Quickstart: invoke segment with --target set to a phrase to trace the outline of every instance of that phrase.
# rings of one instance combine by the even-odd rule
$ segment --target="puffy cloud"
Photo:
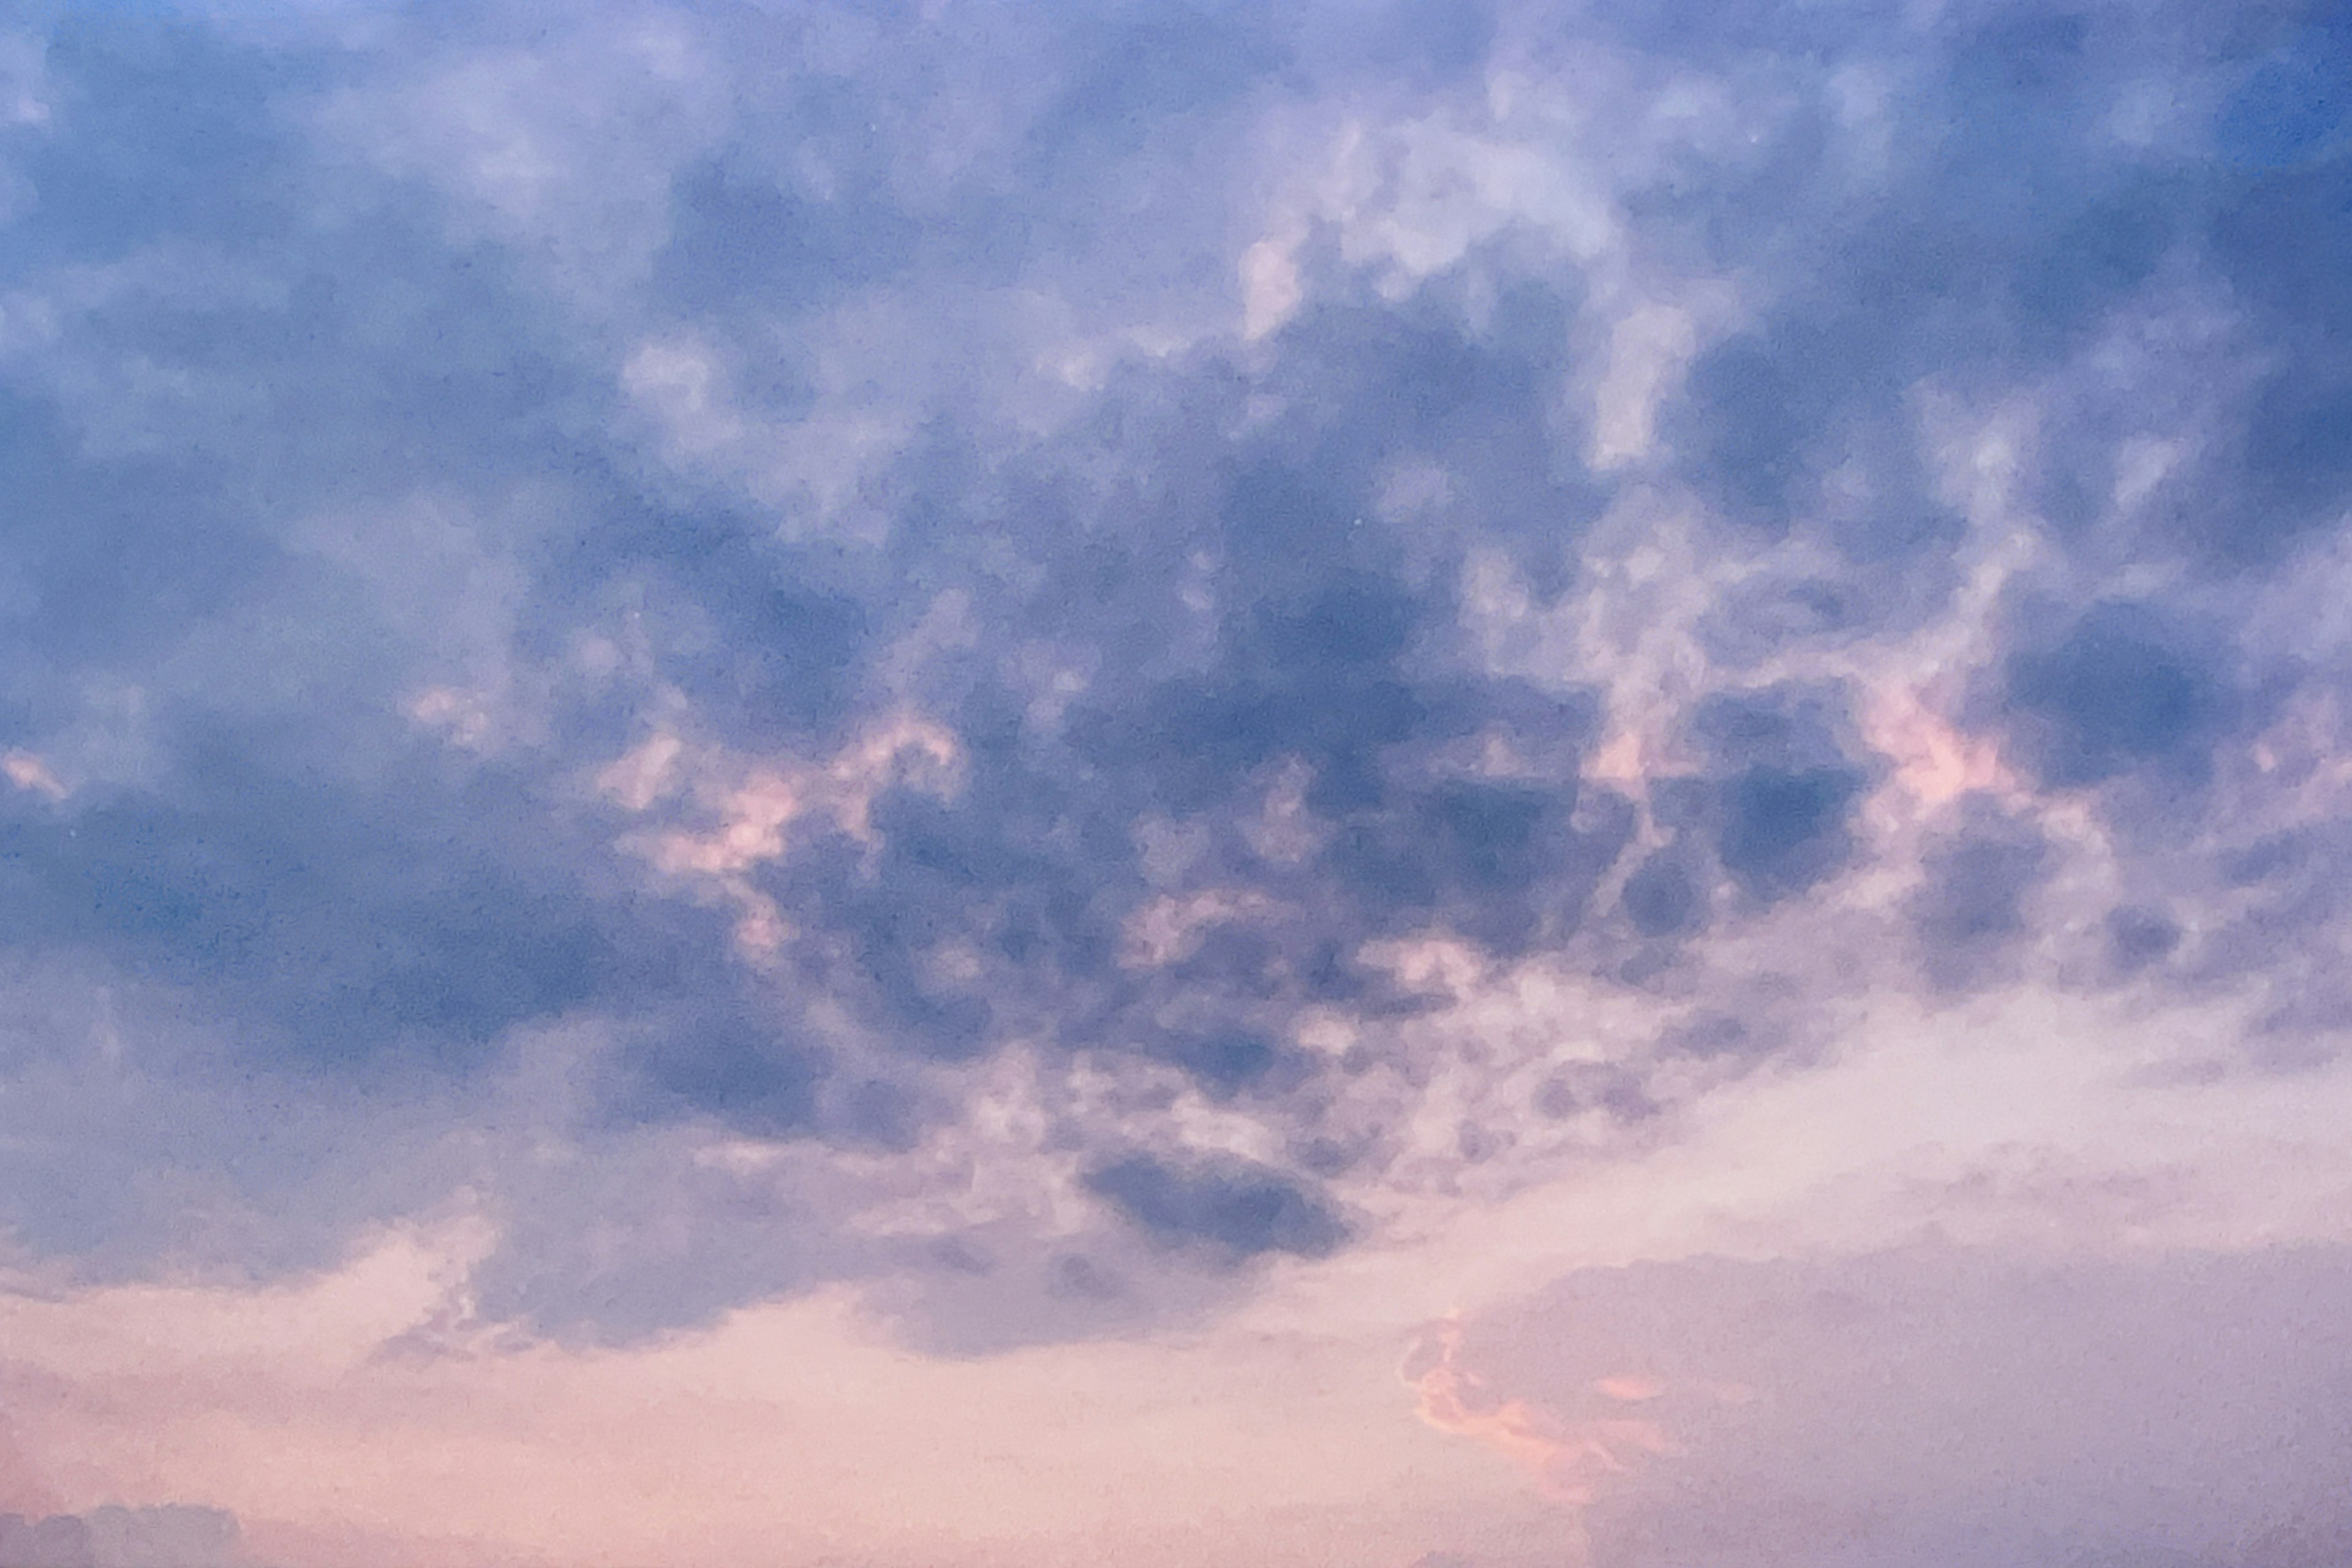
[[[502,1224],[478,1309],[590,1337],[644,1335],[828,1279],[877,1279],[919,1334],[996,1345],[1192,1312],[1276,1263],[1367,1244],[1420,1198],[1507,1194],[1687,1130],[1727,1085],[1835,1058],[1837,1010],[1887,989],[1956,1006],[2019,984],[2253,1008],[2198,1071],[2276,1071],[2339,1051],[2344,395],[2342,31],[2318,12],[2167,6],[1633,8],[1411,5],[1000,17],[965,8],[613,6],[568,21],[525,10],[58,16],[0,55],[0,395],[16,505],[0,549],[10,1008],[0,1109],[17,1244],[91,1272],[317,1265],[359,1224],[467,1195]]]

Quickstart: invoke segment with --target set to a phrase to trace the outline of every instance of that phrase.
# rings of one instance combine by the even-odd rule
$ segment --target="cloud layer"
[[[16,1514],[0,1514],[0,1563],[10,1568],[227,1568],[236,1559],[237,1530],[235,1519],[217,1510],[181,1505],[142,1509],[100,1508],[87,1515],[53,1515],[33,1521]]]
[[[0,37],[0,1242],[39,1288],[310,1278],[387,1224],[467,1218],[489,1237],[428,1341],[628,1345],[844,1282],[911,1344],[967,1353],[1207,1324],[1260,1289],[1706,1136],[1738,1096],[1853,1067],[1888,1046],[1871,1023],[2050,1005],[2151,1024],[2104,1093],[2183,1097],[2198,1129],[2245,1083],[2317,1080],[2343,1060],[2352,320],[2352,30],[2319,5],[1361,5],[1076,7],[613,4],[595,6],[60,7]],[[2053,1073],[2106,1071],[2114,1040],[2067,1035]]]
[[[1586,1504],[1594,1563],[2133,1562],[2218,1564],[2337,1562],[2352,1540],[2337,1477],[2352,1442],[2342,1395],[2352,1369],[2330,1305],[2344,1289],[2342,1250],[2284,1252],[2257,1259],[2192,1256],[2087,1266],[1927,1247],[1830,1264],[1699,1260],[1570,1276],[1508,1318],[1485,1326],[1486,1349],[1453,1349],[1449,1360],[1478,1358],[1517,1396],[1487,1414],[1444,1406],[1460,1429],[1491,1442],[1506,1425],[1563,1494]],[[1560,1324],[1577,1326],[1573,1347],[1559,1343]]]

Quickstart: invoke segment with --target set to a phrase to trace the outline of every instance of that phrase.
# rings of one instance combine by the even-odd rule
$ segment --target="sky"
[[[2344,1568],[2352,1563],[2352,12],[2325,0],[32,0],[0,20],[0,1568]]]

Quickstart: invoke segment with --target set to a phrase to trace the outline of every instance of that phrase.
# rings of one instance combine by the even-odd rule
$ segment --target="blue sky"
[[[1786,1563],[2312,1564],[2344,1543],[2348,1348],[2314,1325],[2345,1264],[2346,976],[2352,475],[2352,27],[2328,5],[1908,4],[655,5],[44,5],[15,14],[0,48],[0,1253],[26,1352],[0,1352],[0,1510],[57,1520],[97,1568],[175,1549],[279,1562],[476,1561],[908,1561],[1008,1553],[1666,1568],[1765,1539]],[[656,1488],[660,1455],[614,1456],[608,1523],[539,1524],[593,1468],[556,1432],[468,1425],[509,1397],[684,1410],[718,1365],[769,1403],[729,1454],[834,1410],[761,1336],[873,1362],[907,1424],[986,1387],[1017,1482],[969,1475],[919,1506],[873,1405],[841,1414],[840,1521],[790,1546],[750,1494]],[[1076,1479],[1154,1428],[1066,1425],[1106,1387],[1143,1413],[1205,1387],[1200,1442],[1327,1444],[1313,1506],[1259,1496],[1265,1463],[1209,1466],[1114,1517]],[[1936,1489],[1904,1367],[1932,1403],[1971,1359],[2017,1365],[2070,1415],[1986,1398]],[[274,1410],[412,1458],[252,1483]],[[230,1374],[195,1325],[277,1315],[340,1372]],[[2220,1311],[2274,1349],[2105,1375],[2098,1344],[2160,1342]],[[2261,1462],[2150,1414],[2188,1401],[2287,1436]],[[441,1505],[430,1447],[466,1447],[509,1500]],[[1318,1351],[1247,1376],[1267,1322]],[[1993,1431],[2042,1456],[2047,1482],[2018,1491]],[[100,1343],[159,1346],[136,1397]],[[1957,1279],[1983,1300],[1980,1331],[1937,1314]],[[1388,1372],[1451,1306],[1450,1350]],[[1857,1373],[1812,1306],[1849,1300]],[[1623,1332],[1625,1372],[1557,1348]]]

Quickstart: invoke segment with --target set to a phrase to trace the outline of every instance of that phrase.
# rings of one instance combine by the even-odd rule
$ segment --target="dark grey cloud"
[[[1412,1170],[1402,1103],[1449,1070],[1424,1024],[1460,997],[1394,956],[1417,943],[1584,978],[1658,1014],[1628,1059],[1528,1071],[1529,1121],[1657,1125],[1722,1075],[1809,1058],[1773,977],[1821,973],[1780,931],[1881,871],[1913,889],[1850,984],[2305,985],[2339,926],[2340,845],[2315,805],[2346,661],[2315,592],[2351,493],[2342,27],[2324,7],[1500,7],[1414,2],[1374,8],[1094,7],[1045,18],[855,7],[394,10],[360,20],[63,14],[42,25],[27,112],[4,132],[12,217],[0,229],[0,439],[13,498],[0,526],[0,740],[23,774],[0,805],[1,895],[26,994],[104,984],[131,1022],[112,1065],[89,1066],[88,1017],[29,1001],[7,1070],[56,1094],[342,1107],[331,1135],[175,1154],[241,1196],[351,1221],[326,1145],[380,1146],[415,1173],[364,1188],[383,1206],[461,1183],[508,1205],[484,1300],[546,1322],[639,1332],[838,1272],[907,1268],[1012,1303],[1183,1297],[1176,1274],[1342,1246],[1352,1196]],[[918,1176],[1013,1063],[1080,1231],[966,1215],[959,1268],[814,1237],[864,1201],[810,1174],[721,1180],[692,1150],[745,1139]],[[1943,717],[2007,768],[1890,829],[1907,776],[1880,725],[1889,689],[1936,686]],[[10,1222],[60,1254],[171,1230],[152,1172],[130,1152],[89,1154],[80,1215]],[[1643,321],[1673,314],[1642,441],[1612,457]],[[943,777],[856,760],[908,714],[949,738]],[[766,844],[726,803],[763,765],[797,802]],[[667,743],[682,779],[633,805],[608,770]],[[754,845],[717,872],[661,862],[662,834]],[[1244,258],[1296,288],[1244,339]],[[1499,1112],[1479,1111],[1450,1158],[1509,1163]],[[2306,1058],[2330,1052],[2311,1002],[2271,1010]],[[610,1176],[551,1182],[520,1151],[538,1140]],[[543,1081],[520,1063],[553,1037],[597,1042]],[[1188,1142],[1194,1109],[1248,1128]]]
[[[1981,979],[1984,967],[1997,962],[2030,928],[2027,900],[2045,873],[2050,855],[2046,842],[2032,826],[2013,821],[1986,802],[1970,802],[1959,826],[1923,857],[1924,883],[1914,897],[1912,916],[1923,969],[1937,984],[1958,987]],[[2109,922],[2117,961],[2129,966],[2162,955],[2165,928],[2146,913],[2122,913]]]
[[[1862,760],[1849,754],[1851,725],[1842,693],[1767,689],[1748,695],[1711,699],[1701,705],[1692,723],[1697,743],[1713,769],[1710,811],[1715,848],[1724,869],[1747,894],[1767,903],[1801,893],[1834,873],[1854,851],[1849,821],[1868,778]]]
[[[2240,719],[2214,653],[2199,647],[2145,606],[2106,602],[2089,607],[2053,643],[2020,648],[2007,665],[2004,703],[2021,752],[2046,784],[2062,788],[2100,784],[2130,772],[2168,773],[2193,784],[2210,768],[2212,752]]]
[[[1238,1160],[1181,1170],[1145,1154],[1113,1161],[1087,1175],[1087,1185],[1155,1237],[1177,1245],[1200,1245],[1236,1260],[1271,1252],[1313,1257],[1329,1253],[1349,1237],[1345,1223],[1299,1182]]]

